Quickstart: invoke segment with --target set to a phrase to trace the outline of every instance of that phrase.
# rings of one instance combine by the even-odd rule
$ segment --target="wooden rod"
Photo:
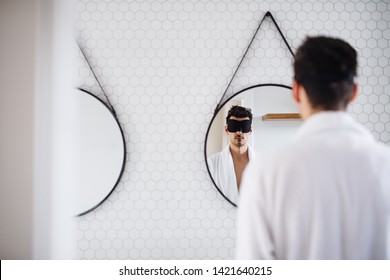
[[[298,113],[273,113],[269,114],[266,114],[262,116],[262,120],[264,121],[269,120],[297,120],[301,119],[301,115]]]

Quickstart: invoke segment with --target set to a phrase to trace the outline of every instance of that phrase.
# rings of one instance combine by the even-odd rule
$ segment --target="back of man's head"
[[[328,110],[336,110],[345,109],[353,94],[354,88],[354,78],[357,72],[357,54],[354,48],[346,42],[340,39],[320,36],[321,37],[308,37],[298,49],[296,53],[294,64],[294,79],[304,87],[312,107],[317,109]]]

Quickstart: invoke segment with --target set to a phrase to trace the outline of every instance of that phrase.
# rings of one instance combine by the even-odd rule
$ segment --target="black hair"
[[[252,121],[253,116],[252,115],[251,109],[236,105],[233,105],[228,112],[226,119],[226,123],[228,123],[228,121],[232,115],[233,116],[239,118],[243,118],[250,117],[248,118]]]
[[[294,63],[294,79],[303,86],[308,96],[308,98],[313,108],[319,108],[325,110],[332,110],[345,109],[353,93],[354,87],[354,82],[353,80],[356,75],[357,69],[357,54],[355,49],[349,44],[341,39],[321,36],[316,37],[307,37],[296,53]]]

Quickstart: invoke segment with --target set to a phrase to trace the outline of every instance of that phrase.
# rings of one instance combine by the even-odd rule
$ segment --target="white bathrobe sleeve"
[[[229,200],[237,205],[239,195],[233,161],[230,151],[229,146],[226,146],[221,152],[210,156],[207,160],[210,172],[214,181],[218,187]],[[248,146],[249,161],[254,161],[258,156],[257,152],[252,148]]]
[[[208,158],[207,161],[211,175],[214,181],[217,186],[226,197],[232,202],[236,204],[238,200],[238,191],[234,167],[232,157],[230,153],[229,146],[226,146],[221,152],[213,155]]]

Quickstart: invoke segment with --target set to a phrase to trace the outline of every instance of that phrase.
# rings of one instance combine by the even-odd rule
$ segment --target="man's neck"
[[[307,120],[307,119],[316,114],[323,112],[346,112],[346,109],[341,108],[341,109],[330,110],[316,109],[310,108],[310,109],[306,114],[302,114],[302,116],[303,120]]]
[[[238,147],[239,146],[230,145],[230,151],[232,155],[232,156],[239,157],[247,156],[248,154],[248,146],[246,145]]]

